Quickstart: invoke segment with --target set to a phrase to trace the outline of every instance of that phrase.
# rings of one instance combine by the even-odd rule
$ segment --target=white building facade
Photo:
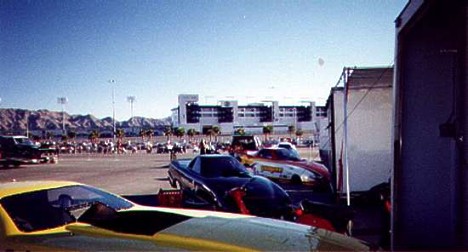
[[[181,127],[187,129],[194,129],[200,133],[204,133],[213,126],[217,126],[221,129],[221,134],[233,134],[239,128],[243,128],[246,134],[263,134],[263,126],[273,126],[273,132],[278,133],[288,133],[289,126],[293,126],[297,130],[301,130],[305,133],[317,133],[317,127],[316,120],[318,111],[314,102],[309,102],[299,106],[280,106],[278,101],[271,101],[259,103],[253,103],[246,105],[239,105],[237,100],[228,100],[220,101],[215,105],[198,105],[199,96],[195,94],[180,94],[178,98],[178,106],[172,110],[172,117],[173,127]]]

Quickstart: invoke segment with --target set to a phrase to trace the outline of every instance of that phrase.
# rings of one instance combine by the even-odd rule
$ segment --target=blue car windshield
[[[0,200],[0,203],[6,211],[19,230],[26,232],[31,232],[53,228],[65,225],[76,220],[76,216],[72,215],[71,211],[84,211],[96,202],[100,202],[115,210],[132,208],[133,204],[129,201],[117,196],[92,187],[81,185],[76,185],[44,190],[29,192],[6,197]]]
[[[220,156],[216,157],[206,157],[202,158],[201,163],[201,175],[208,178],[227,177],[243,177],[250,176],[248,172],[244,166],[240,162],[234,158],[230,156]]]
[[[291,160],[296,161],[300,160],[300,156],[298,152],[296,150],[292,149],[279,148],[277,151],[277,153],[278,159],[283,160]]]

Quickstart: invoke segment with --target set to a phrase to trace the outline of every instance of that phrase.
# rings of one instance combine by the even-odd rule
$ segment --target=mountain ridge
[[[112,131],[113,126],[112,117],[107,117],[100,119],[90,114],[84,115],[71,115],[65,112],[50,111],[45,109],[34,110],[8,108],[0,109],[0,132],[8,133],[26,131],[61,131],[64,123],[66,130],[72,130],[76,132],[88,132],[93,130],[104,131],[108,130]],[[163,130],[165,126],[170,125],[171,121],[170,117],[159,119],[140,117],[133,117],[125,121],[115,121],[116,128],[129,128],[150,129]],[[62,117],[65,120],[62,122]]]

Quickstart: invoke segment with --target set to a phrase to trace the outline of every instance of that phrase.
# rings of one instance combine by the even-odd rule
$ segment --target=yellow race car
[[[7,251],[26,250],[30,251],[39,250],[98,250],[102,251],[119,250],[131,251],[140,250],[163,251],[172,250],[263,251],[361,250],[370,250],[368,245],[356,239],[313,227],[284,221],[252,216],[210,211],[176,208],[140,206],[119,196],[85,184],[63,181],[30,181],[28,182],[18,182],[0,183],[0,250]]]

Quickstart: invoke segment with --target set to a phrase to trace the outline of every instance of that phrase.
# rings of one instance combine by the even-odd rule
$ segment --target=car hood
[[[340,234],[308,226],[277,220],[244,215],[198,210],[137,206],[129,210],[115,211],[101,204],[96,204],[86,211],[76,222],[65,226],[70,233],[41,234],[25,236],[10,237],[6,240],[1,241],[0,248],[10,249],[59,250],[63,251],[72,250],[99,250],[103,251],[118,250],[128,251],[133,250],[170,251],[178,250],[225,251],[274,251],[357,250],[362,251],[370,249],[367,245],[360,241]]]
[[[303,160],[294,161],[290,160],[278,160],[264,159],[256,157],[251,157],[252,160],[257,161],[273,163],[295,166],[309,171],[314,172],[319,174],[325,178],[330,179],[330,173],[326,166],[317,162],[313,161]]]
[[[244,188],[245,194],[243,197],[243,201],[251,214],[264,217],[272,217],[279,218],[280,216],[289,215],[291,212],[291,200],[288,194],[276,184],[267,178],[260,176],[251,176],[253,177],[241,178],[234,177],[214,179],[209,181],[207,185],[217,196],[219,202],[225,211],[230,211],[237,212],[238,208],[233,202],[233,199],[227,196],[228,191],[234,188]]]
[[[311,171],[316,172],[325,177],[329,179],[330,179],[330,173],[326,166],[317,162],[313,161],[302,160],[300,161],[285,161],[292,165],[294,165],[305,169]]]
[[[252,177],[248,176],[249,177],[224,177],[205,179],[204,181],[207,187],[211,189],[216,195],[220,196],[224,195],[225,192],[235,187],[240,187],[246,183],[249,182]]]
[[[268,179],[261,176],[251,176],[247,177],[225,177],[210,179],[205,181],[207,187],[211,189],[218,197],[222,197],[230,190],[237,187],[244,187],[248,189],[245,198],[254,197],[259,199],[264,198],[272,199],[279,196],[283,197],[287,195],[282,189],[273,182]]]
[[[84,235],[105,236],[124,239],[132,239],[149,242],[165,248],[234,251],[280,251],[344,250],[350,249],[359,250],[368,250],[367,246],[359,241],[342,235],[308,226],[266,218],[232,214],[211,214],[214,212],[196,210],[174,209],[168,208],[164,210],[165,219],[161,219],[161,212],[152,208],[147,210],[131,211],[125,211],[119,218],[124,218],[125,222],[118,219],[109,220],[108,227],[104,222],[98,223],[92,223],[90,227],[82,224],[69,225],[68,229],[75,233]],[[147,228],[143,226],[153,226],[170,219],[177,219],[179,220],[162,229],[147,233],[140,231]],[[130,220],[133,225],[127,229],[118,225],[128,225]],[[143,222],[147,225],[137,225]],[[126,219],[130,216],[134,220]]]

